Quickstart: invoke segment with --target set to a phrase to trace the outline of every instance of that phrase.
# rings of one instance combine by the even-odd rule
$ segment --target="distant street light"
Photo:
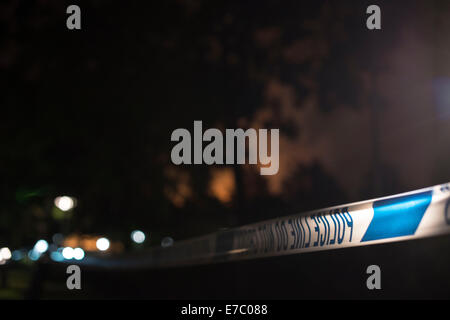
[[[75,203],[73,198],[66,196],[63,196],[55,198],[54,203],[56,207],[65,212],[70,210],[74,207]]]
[[[0,249],[0,255],[1,259],[7,260],[11,259],[12,255],[10,249],[6,247]]]
[[[69,260],[74,258],[74,249],[70,247],[65,247],[62,251],[62,255],[64,258],[65,259]]]
[[[136,230],[131,233],[131,239],[136,243],[140,244],[144,242],[146,238],[145,234],[141,231],[140,230]]]
[[[98,249],[98,250],[102,251],[106,251],[110,247],[110,243],[108,239],[103,237],[104,238],[100,238],[96,241],[96,245]]]
[[[46,240],[42,240],[37,241],[34,247],[34,249],[37,253],[41,254],[47,251],[49,246],[48,247],[48,242]]]
[[[82,260],[84,258],[85,254],[84,250],[81,248],[75,248],[73,251],[73,257],[77,260]]]
[[[161,246],[164,248],[172,246],[174,242],[173,238],[169,237],[164,237],[166,238],[163,238],[161,242]]]

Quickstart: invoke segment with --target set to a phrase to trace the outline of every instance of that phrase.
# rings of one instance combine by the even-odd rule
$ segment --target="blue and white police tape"
[[[151,249],[145,255],[124,261],[104,261],[104,266],[115,267],[125,266],[148,267],[161,267],[211,263],[215,262],[275,256],[368,245],[428,237],[450,233],[450,183],[436,186],[397,195],[322,209],[300,214],[283,217],[215,233],[201,237],[178,242],[172,247]]]

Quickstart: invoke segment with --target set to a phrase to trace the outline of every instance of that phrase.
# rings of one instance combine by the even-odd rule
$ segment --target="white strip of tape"
[[[275,256],[368,245],[427,237],[450,233],[450,183],[392,196],[322,209],[300,214],[274,219],[219,232],[196,238],[179,242],[168,248],[153,248],[143,256],[119,260],[102,261],[102,265],[110,267],[155,267],[178,266]],[[97,264],[101,262],[87,259],[86,264]]]

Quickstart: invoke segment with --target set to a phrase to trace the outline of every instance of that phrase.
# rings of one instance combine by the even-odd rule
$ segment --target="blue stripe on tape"
[[[420,193],[391,199],[380,200],[373,203],[374,215],[372,220],[361,242],[389,238],[411,235],[414,234],[422,218],[432,199],[432,191],[429,191]]]

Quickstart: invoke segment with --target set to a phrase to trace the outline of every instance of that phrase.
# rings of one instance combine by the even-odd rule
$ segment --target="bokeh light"
[[[10,249],[6,247],[0,249],[0,255],[2,259],[7,260],[11,259],[12,255]]]
[[[53,261],[57,262],[61,262],[65,259],[64,258],[61,252],[59,251],[53,251],[55,252],[51,252],[50,257]]]
[[[136,243],[140,244],[144,242],[146,238],[145,234],[141,231],[140,230],[136,230],[131,233],[131,239]]]
[[[28,258],[33,261],[37,261],[40,257],[41,255],[37,250],[33,249],[31,250],[29,250],[28,254]]]
[[[73,198],[66,196],[63,196],[55,198],[54,203],[56,207],[63,211],[67,211],[71,210],[74,206],[74,202]]]
[[[70,247],[65,247],[62,251],[62,255],[64,258],[65,259],[69,260],[74,258],[74,249]]]
[[[14,250],[12,253],[12,260],[15,261],[19,261],[23,259],[24,255],[24,253],[20,250]]]
[[[73,258],[75,258],[77,260],[82,260],[84,258],[85,254],[84,250],[83,249],[78,247],[73,250]]]
[[[166,238],[163,238],[161,242],[161,246],[164,248],[172,246],[174,242],[173,238],[169,237],[164,237]]]
[[[48,242],[46,240],[42,240],[37,241],[34,247],[34,250],[41,254],[47,251],[48,249]]]
[[[106,251],[110,247],[110,243],[108,239],[103,237],[104,238],[100,238],[96,241],[96,245],[98,249],[98,250],[102,251]]]

